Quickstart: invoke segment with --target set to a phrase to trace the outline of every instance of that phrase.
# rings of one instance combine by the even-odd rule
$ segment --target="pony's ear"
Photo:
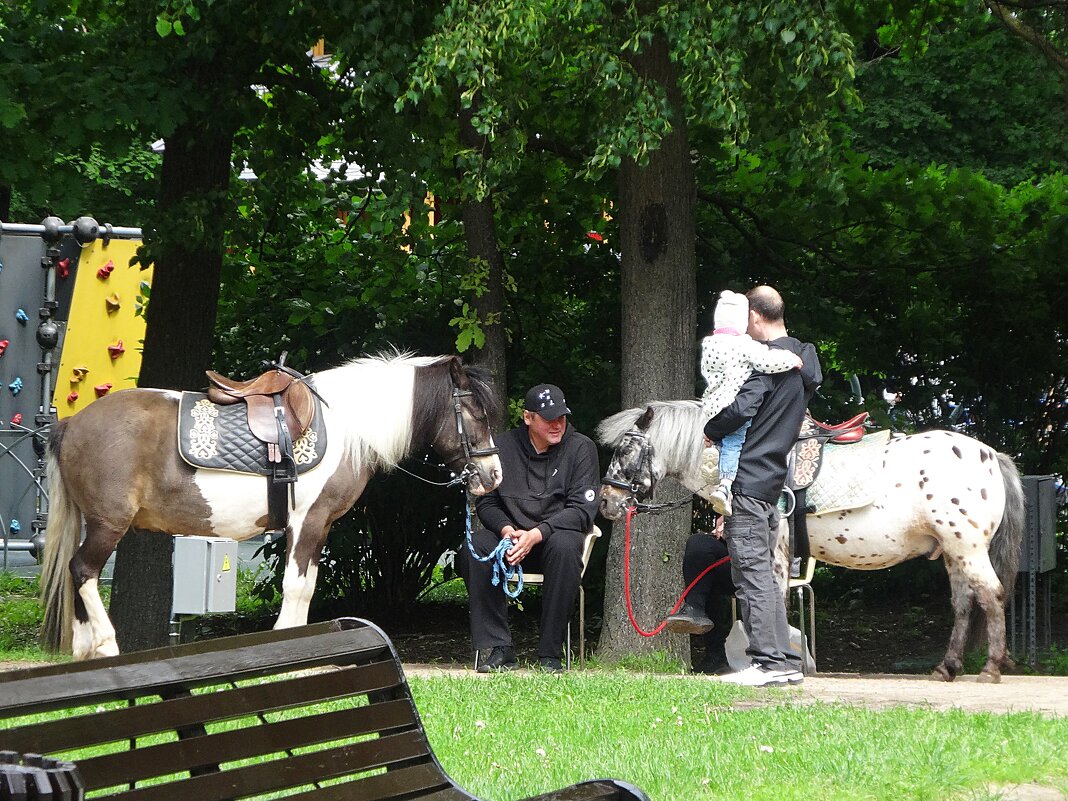
[[[646,431],[651,423],[655,415],[654,410],[652,406],[648,406],[642,415],[636,422],[636,427],[642,431]]]
[[[465,370],[461,359],[457,356],[452,356],[450,360],[449,367],[451,376],[454,386],[461,390],[468,390],[470,387],[470,379]]]

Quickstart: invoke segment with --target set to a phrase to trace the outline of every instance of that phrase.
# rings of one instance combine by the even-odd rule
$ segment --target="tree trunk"
[[[694,396],[696,295],[695,215],[696,187],[675,67],[670,60],[666,40],[658,34],[646,50],[635,56],[632,64],[640,75],[665,87],[672,105],[673,130],[644,167],[630,160],[620,166],[619,191],[622,285],[622,402],[625,409],[655,399],[689,398]],[[692,511],[688,504],[675,512],[636,518],[632,526],[630,573],[632,606],[638,625],[648,632],[664,619],[683,589],[682,555],[691,527]],[[598,655],[609,661],[631,654],[667,649],[670,655],[688,661],[690,638],[666,633],[649,638],[639,636],[631,625],[623,597],[624,524],[615,524],[608,555],[604,621]],[[680,484],[666,480],[658,486],[657,500],[663,502],[685,497]]]
[[[476,263],[488,265],[487,287],[482,294],[472,299],[472,304],[478,315],[485,338],[484,346],[475,353],[473,361],[489,370],[499,400],[503,402],[507,400],[506,349],[506,331],[503,323],[504,315],[503,262],[497,238],[492,195],[481,200],[469,199],[463,202],[461,212],[469,260]],[[460,110],[460,142],[466,148],[473,148],[487,156],[491,144],[472,126],[472,117],[477,109],[477,103],[472,108]]]
[[[167,139],[162,168],[160,218],[175,224],[161,231],[159,257],[154,268],[139,386],[169,389],[196,389],[205,385],[204,369],[210,367],[222,263],[224,223],[230,168],[232,136],[202,124],[183,127]],[[172,536],[165,534],[131,531],[120,543],[116,557],[110,611],[120,648],[123,652],[167,645],[172,601]]]

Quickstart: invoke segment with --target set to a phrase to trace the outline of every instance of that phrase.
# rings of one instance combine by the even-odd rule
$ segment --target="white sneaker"
[[[718,680],[730,685],[737,685],[741,687],[767,687],[800,684],[804,678],[800,672],[790,670],[780,671],[768,670],[765,666],[753,663],[745,670],[719,677]]]
[[[723,516],[732,516],[731,486],[732,482],[728,480],[720,483],[710,494],[710,502],[715,512]]]

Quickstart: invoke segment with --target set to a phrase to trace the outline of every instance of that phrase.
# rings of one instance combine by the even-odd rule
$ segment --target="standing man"
[[[801,684],[800,654],[791,651],[784,599],[773,575],[773,555],[778,538],[779,514],[776,505],[787,477],[787,458],[799,432],[807,404],[823,376],[814,346],[789,336],[784,321],[784,301],[774,288],[760,285],[746,294],[749,301],[748,333],[755,340],[766,341],[769,346],[789,350],[803,359],[802,369],[776,374],[754,373],[743,385],[734,401],[706,423],[705,437],[716,442],[751,419],[752,423],[740,458],[737,478],[732,487],[733,514],[725,521],[725,533],[743,624],[749,639],[747,653],[753,662],[748,668],[725,676],[720,680],[747,686]]]
[[[567,424],[567,415],[571,413],[561,390],[553,384],[540,384],[530,389],[525,398],[522,425],[496,438],[504,477],[498,489],[478,499],[476,509],[484,528],[472,533],[476,553],[482,556],[492,553],[504,536],[514,543],[506,553],[506,562],[544,573],[538,658],[541,669],[559,673],[567,622],[580,585],[583,538],[592,527],[598,504],[599,470],[597,451],[593,441]],[[479,653],[478,673],[512,670],[518,667],[508,626],[506,598],[501,587],[491,585],[492,563],[477,561],[464,546],[460,566],[469,596],[473,648]]]

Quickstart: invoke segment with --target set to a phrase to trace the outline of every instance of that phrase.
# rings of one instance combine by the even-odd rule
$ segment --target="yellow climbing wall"
[[[150,285],[152,270],[129,265],[140,241],[114,239],[107,245],[97,239],[81,252],[68,322],[62,347],[59,371],[55,375],[54,403],[59,418],[69,417],[105,393],[136,386],[141,364],[141,353],[145,330],[145,318],[136,314],[141,302],[142,288]]]

